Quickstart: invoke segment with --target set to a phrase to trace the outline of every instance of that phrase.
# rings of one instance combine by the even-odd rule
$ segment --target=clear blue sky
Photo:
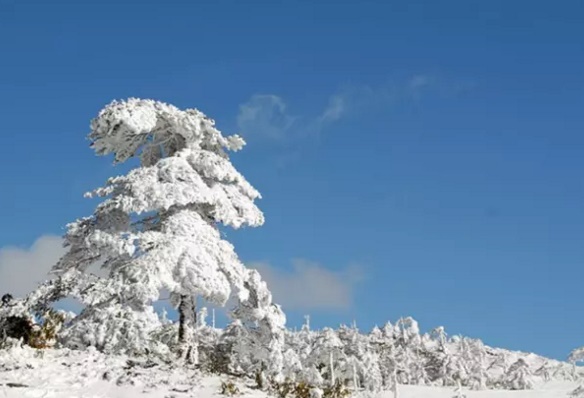
[[[28,246],[43,234],[61,234],[66,223],[91,212],[93,204],[81,195],[115,173],[108,159],[94,157],[85,140],[89,121],[109,100],[131,96],[158,98],[181,107],[197,107],[216,119],[226,134],[247,127],[248,149],[234,156],[235,163],[265,197],[260,203],[268,222],[261,228],[228,233],[244,261],[264,261],[289,272],[293,258],[304,258],[336,273],[355,266],[365,278],[352,284],[355,303],[350,308],[313,311],[313,326],[334,325],[355,319],[364,330],[406,314],[416,317],[424,329],[443,324],[448,331],[481,338],[488,344],[564,358],[573,347],[584,344],[582,285],[584,253],[584,1],[568,1],[326,1],[248,2],[232,1],[54,1],[0,0],[0,161],[0,246]],[[260,119],[237,123],[242,103],[262,110]],[[290,311],[290,325],[298,325],[305,310]]]

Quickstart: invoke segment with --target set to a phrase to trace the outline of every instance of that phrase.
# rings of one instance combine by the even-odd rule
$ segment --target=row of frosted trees
[[[540,357],[486,347],[480,340],[457,336],[448,337],[442,328],[437,328],[429,333],[420,334],[416,321],[411,318],[404,318],[397,321],[395,325],[387,324],[381,329],[376,327],[368,334],[361,333],[354,327],[342,326],[338,329],[309,330],[306,325],[299,331],[286,330],[283,348],[283,376],[288,379],[304,381],[313,385],[331,385],[338,381],[352,389],[377,391],[394,389],[397,384],[452,386],[460,385],[474,389],[498,388],[519,390],[532,388],[535,382],[553,380],[576,380],[579,376],[569,364],[553,361],[547,361]],[[233,324],[223,331],[202,326],[208,347],[223,345],[223,351],[228,353],[228,371],[241,374],[253,374],[262,368],[263,362],[250,361],[250,350],[254,350],[255,340],[253,336],[248,336],[245,329]],[[231,348],[225,351],[226,344]]]

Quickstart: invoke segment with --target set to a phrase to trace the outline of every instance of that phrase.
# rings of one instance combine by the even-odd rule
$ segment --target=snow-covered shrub
[[[220,330],[202,324],[195,330],[196,338],[196,344],[198,345],[199,359],[200,366],[213,373],[228,373],[219,371],[220,367],[221,367],[218,352],[219,339],[221,334]]]
[[[303,366],[300,357],[294,349],[288,348],[283,354],[283,366],[282,373],[285,379],[293,381],[297,381],[302,373],[303,371]],[[302,379],[306,380],[305,378]]]
[[[151,340],[155,341],[167,347],[172,351],[176,351],[178,343],[178,323],[174,322],[164,322],[161,318],[160,322],[160,326],[153,329],[150,335]]]
[[[229,396],[233,396],[241,394],[239,388],[235,385],[233,381],[229,380],[230,381],[224,381],[221,383],[221,387],[220,394],[222,395]]]
[[[45,311],[42,317],[42,323],[39,325],[35,325],[29,343],[31,347],[40,349],[53,347],[57,342],[59,335],[58,335],[67,319],[66,314],[62,311],[58,311],[50,308],[49,310]]]
[[[8,317],[0,319],[0,339],[5,340],[8,338],[16,340],[21,340],[25,344],[29,344],[34,331],[33,324],[28,317],[20,316],[8,316]]]
[[[324,387],[322,397],[325,398],[347,398],[351,393],[349,389],[340,381],[336,381],[332,386]]]
[[[347,398],[352,393],[342,382],[338,381],[331,386],[319,388],[304,381],[293,382],[295,381],[286,380],[279,382],[272,380],[269,390],[272,394],[279,398]]]
[[[143,355],[160,350],[160,343],[152,339],[151,333],[161,326],[158,316],[151,307],[146,307],[140,311],[125,305],[115,303],[102,306],[92,306],[85,309],[71,324],[61,335],[61,341],[64,346],[77,349],[92,346],[105,353],[123,353],[133,355]]]
[[[25,344],[30,344],[35,328],[34,317],[30,314],[24,300],[15,299],[9,294],[5,294],[2,298],[0,306],[0,340],[10,346],[14,345],[13,340],[19,341]]]

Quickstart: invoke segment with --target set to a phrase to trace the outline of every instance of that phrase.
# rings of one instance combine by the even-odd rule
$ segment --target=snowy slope
[[[87,398],[148,397],[157,398],[186,397],[209,397],[218,395],[222,381],[227,377],[203,376],[191,369],[159,365],[149,368],[138,366],[130,367],[125,356],[106,356],[92,350],[87,351],[51,350],[39,351],[25,347],[0,352],[0,397],[74,397]],[[248,397],[266,397],[265,393],[251,390],[240,384],[239,389]],[[22,384],[27,386],[10,387],[10,384]],[[41,357],[38,352],[44,353]]]
[[[95,351],[44,350],[40,351],[26,347],[0,351],[0,397],[11,398],[29,397],[98,398],[138,397],[151,398],[170,398],[191,397],[206,398],[223,396],[219,393],[222,381],[228,380],[226,377],[203,375],[194,370],[160,364],[152,367],[129,366],[125,356],[106,356]],[[463,391],[467,398],[544,398],[567,397],[570,391],[577,387],[576,382],[555,382],[541,383],[534,389],[527,391],[503,391],[499,390],[477,391]],[[455,395],[453,388],[413,386],[400,386],[398,395],[402,398],[449,398]],[[240,380],[235,380],[242,397],[259,398],[267,397],[266,393],[255,390]],[[392,393],[384,392],[377,394],[367,394],[368,397],[393,397]],[[27,386],[11,387],[10,384],[22,384]]]

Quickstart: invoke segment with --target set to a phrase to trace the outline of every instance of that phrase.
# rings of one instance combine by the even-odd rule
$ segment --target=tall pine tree
[[[261,196],[231,164],[227,152],[240,150],[246,144],[239,135],[224,137],[211,119],[196,109],[181,110],[171,105],[151,100],[130,99],[126,101],[115,101],[104,108],[92,122],[89,137],[92,147],[98,155],[112,155],[116,164],[138,159],[138,166],[125,175],[109,179],[104,186],[86,195],[103,199],[92,215],[69,224],[64,240],[68,251],[52,269],[71,291],[79,291],[78,285],[85,285],[83,300],[86,307],[67,330],[65,339],[76,344],[93,345],[108,351],[127,350],[131,340],[148,340],[145,335],[156,320],[151,305],[163,290],[169,291],[180,314],[179,343],[183,355],[196,358],[195,346],[192,342],[192,332],[195,321],[195,300],[197,296],[223,306],[234,291],[238,304],[235,315],[245,321],[257,323],[270,333],[277,335],[286,321],[279,307],[272,304],[271,295],[256,271],[247,269],[239,260],[232,245],[221,237],[218,224],[236,228],[262,225],[265,218],[254,202]],[[107,276],[87,285],[88,268],[100,263]]]

